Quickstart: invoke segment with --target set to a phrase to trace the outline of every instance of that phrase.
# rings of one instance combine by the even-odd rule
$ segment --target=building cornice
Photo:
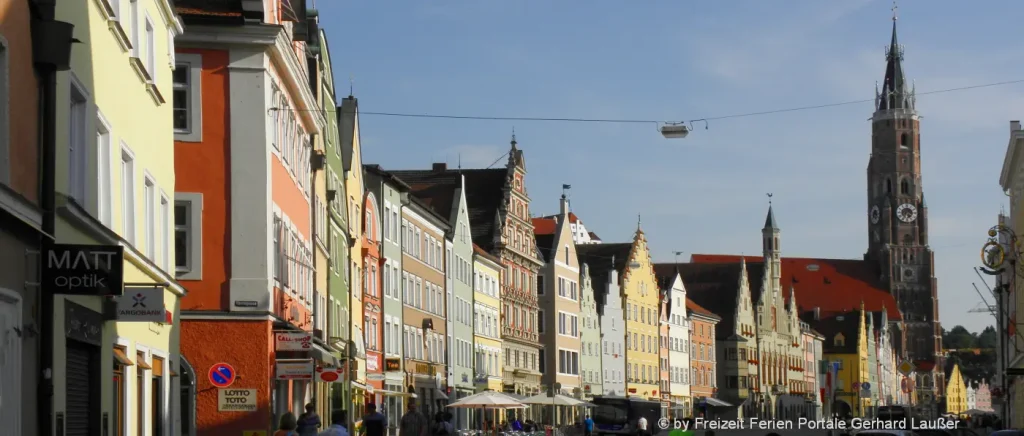
[[[1003,163],[999,181],[1001,186],[1004,191],[1011,190],[1017,184],[1017,180],[1022,176],[1019,171],[1019,164],[1021,152],[1020,148],[1024,147],[1024,130],[1012,130],[1010,136],[1006,152]]]
[[[174,35],[177,36],[182,34],[184,30],[183,24],[171,5],[169,0],[157,0],[158,7],[163,18],[175,31]]]
[[[261,46],[270,48],[269,54],[272,64],[285,73],[280,75],[281,81],[290,94],[296,97],[293,101],[296,111],[309,134],[320,134],[326,122],[324,115],[317,102],[316,97],[310,88],[304,84],[304,76],[291,44],[292,40],[284,26],[267,24],[227,27],[229,26],[190,26],[188,31],[178,36],[175,41],[181,47],[191,47],[200,48],[212,45]]]

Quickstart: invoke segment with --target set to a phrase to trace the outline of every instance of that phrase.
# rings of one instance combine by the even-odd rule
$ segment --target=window
[[[165,407],[163,382],[164,360],[154,355],[152,363],[151,394],[150,408],[151,418],[151,436],[164,436],[164,411]]]
[[[126,396],[126,388],[127,384],[125,378],[126,367],[134,365],[127,356],[125,348],[118,346],[113,349],[113,381],[112,416],[113,436],[126,436],[126,418],[127,412],[126,408],[128,403]]]
[[[108,227],[112,227],[111,170],[111,130],[109,125],[101,114],[97,113],[97,217],[102,223]]]
[[[132,49],[132,57],[139,58],[139,50],[141,46],[139,42],[138,9],[138,0],[130,0],[130,16],[128,19],[128,23],[130,27],[130,38]]]
[[[197,280],[202,278],[202,217],[203,199],[202,194],[194,193],[180,193],[176,193],[174,208],[174,243],[175,271],[178,279],[189,280]],[[280,278],[280,222],[279,218],[275,217],[274,240],[274,278]]]
[[[82,86],[78,82],[72,75],[70,94],[69,131],[68,148],[69,146],[68,193],[82,206],[86,206],[86,197],[87,151],[86,147],[87,141],[86,134],[88,97]]]
[[[183,53],[177,55],[175,67],[172,77],[173,126],[175,131],[175,140],[191,142],[198,142],[202,140],[201,119],[201,89],[202,57],[198,54],[189,54]],[[274,147],[279,147],[279,133],[280,111],[275,110],[272,114],[271,126]],[[279,100],[280,93],[275,87],[274,93]]]
[[[152,21],[147,17],[145,21],[146,54],[145,62],[146,68],[150,75],[150,79],[151,83],[156,83],[157,78],[156,59],[156,51],[155,30]]]
[[[148,175],[144,179],[144,247],[146,256],[151,260],[155,259],[156,253],[156,215],[155,211],[156,193],[155,183]]]
[[[136,211],[134,183],[134,158],[130,150],[122,143],[121,164],[121,189],[122,211],[122,235],[126,241],[134,245],[136,241],[135,217]]]
[[[137,352],[136,383],[136,418],[137,434],[146,434],[145,421],[146,412],[145,405],[145,392],[147,384],[145,381],[145,371],[152,368],[146,361],[146,355],[142,352]]]

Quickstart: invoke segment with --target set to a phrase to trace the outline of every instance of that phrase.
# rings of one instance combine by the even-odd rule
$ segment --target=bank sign
[[[123,292],[123,246],[77,245],[53,244],[45,247],[42,256],[42,288],[56,294],[102,296],[120,296]]]
[[[130,322],[152,322],[161,323],[165,322],[164,288],[132,288],[126,293],[119,297],[115,297],[117,302],[116,320]]]

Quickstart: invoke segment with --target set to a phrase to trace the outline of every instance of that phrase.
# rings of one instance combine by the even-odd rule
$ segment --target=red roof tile
[[[532,223],[534,227],[534,234],[539,236],[548,235],[553,235],[556,230],[556,222],[554,218],[544,217],[538,218],[532,218]]]
[[[474,243],[473,245],[474,251],[476,254],[481,256],[499,265],[500,266],[502,264],[501,260],[497,257],[489,253],[478,245]]]
[[[693,312],[709,318],[721,319],[719,316],[713,313],[687,298],[686,301],[686,305],[687,309]]]
[[[879,284],[872,264],[862,260],[836,259],[785,258],[781,259],[782,273],[781,282],[785,297],[789,297],[788,289],[792,286],[795,292],[798,305],[802,311],[820,308],[822,316],[842,313],[859,308],[862,300],[867,311],[878,312],[886,309],[889,320],[894,321],[902,319],[895,298]],[[739,263],[742,256],[732,255],[715,255],[693,254],[690,262],[703,264],[722,263]],[[746,255],[745,260],[749,263],[762,263],[764,258]]]

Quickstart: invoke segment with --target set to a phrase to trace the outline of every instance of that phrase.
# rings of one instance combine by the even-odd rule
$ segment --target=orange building
[[[35,318],[38,290],[25,284],[40,281],[37,268],[28,263],[40,249],[39,241],[44,237],[40,187],[38,121],[39,86],[33,66],[29,0],[6,1],[0,9],[0,87],[0,155],[0,259],[4,259],[4,266],[0,271],[0,332],[18,332],[26,326],[39,325],[41,321]],[[0,409],[0,422],[4,422],[4,431],[13,434],[40,434],[37,424],[38,360],[39,335],[19,335],[10,334],[0,350],[0,385],[8,399]]]
[[[325,122],[308,82],[307,42],[319,34],[310,30],[304,1],[290,1],[290,7],[282,7],[282,1],[233,3],[181,0],[174,3],[188,30],[176,39],[173,97],[174,108],[176,187],[175,208],[177,280],[190,291],[182,301],[181,322],[182,385],[191,387],[182,402],[185,416],[194,416],[194,423],[183,422],[182,434],[194,427],[198,436],[269,430],[272,422],[285,412],[301,413],[304,404],[314,397],[314,367],[340,364],[331,354],[322,329],[314,327],[314,309],[326,307],[326,289],[315,289],[312,247],[312,218],[311,135],[319,134]],[[237,376],[230,390],[242,390],[252,404],[244,412],[228,410],[219,387],[211,382],[210,369],[221,362],[232,366]]]
[[[709,398],[713,398],[717,392],[716,353],[715,328],[721,318],[715,314],[695,303],[687,298],[686,303],[688,315],[691,321],[690,344],[691,398],[693,398],[694,416],[702,416],[702,404]]]
[[[373,193],[367,192],[364,199],[363,236],[362,252],[363,258],[363,285],[364,291],[362,297],[366,360],[367,384],[373,387],[373,393],[366,393],[366,403],[382,404],[383,384],[384,380],[383,367],[383,322],[382,317],[383,309],[381,296],[383,277],[383,264],[380,252],[381,235],[378,203]]]

